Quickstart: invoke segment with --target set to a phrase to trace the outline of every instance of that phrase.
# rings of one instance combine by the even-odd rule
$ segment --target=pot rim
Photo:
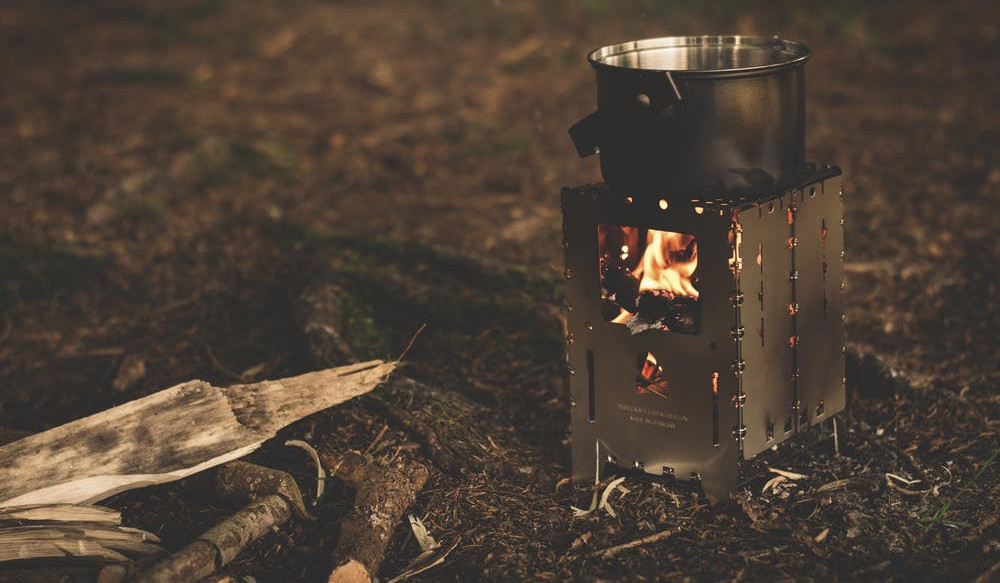
[[[763,73],[800,66],[812,56],[811,49],[800,42],[773,37],[734,35],[701,35],[699,36],[672,36],[643,39],[608,45],[594,49],[587,56],[588,61],[595,70],[622,71],[629,71],[640,74],[660,74],[669,72],[672,76],[683,77],[721,77]],[[608,58],[660,49],[682,49],[691,47],[700,48],[735,48],[742,47],[767,48],[776,55],[788,53],[788,58],[753,66],[704,69],[640,67],[607,63]]]

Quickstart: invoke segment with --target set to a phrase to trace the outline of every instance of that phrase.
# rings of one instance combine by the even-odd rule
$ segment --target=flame
[[[699,298],[694,276],[698,263],[696,238],[692,235],[667,231],[649,230],[625,225],[597,224],[598,244],[602,290],[602,300],[616,304],[619,312],[609,321],[624,325],[636,315],[628,310],[634,304],[636,292],[650,292],[671,298],[680,297]],[[634,281],[635,286],[630,288],[622,282],[623,277]],[[619,298],[623,292],[628,295]],[[612,283],[606,286],[605,281]]]
[[[640,263],[633,272],[633,276],[640,280],[639,291],[656,291],[663,292],[676,296],[682,296],[698,299],[700,293],[694,286],[692,277],[698,265],[697,244],[694,235],[665,231],[649,230],[647,236],[647,244]]]
[[[627,323],[635,315],[620,307],[620,312],[616,317],[611,320],[612,323],[623,324]]]
[[[667,392],[668,384],[666,380],[662,379],[664,373],[663,369],[658,363],[656,358],[651,352],[647,352],[642,362],[636,388],[639,394],[647,393],[652,393],[667,399]]]

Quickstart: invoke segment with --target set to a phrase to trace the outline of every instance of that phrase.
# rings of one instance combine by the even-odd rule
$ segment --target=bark
[[[356,490],[354,509],[342,520],[338,544],[333,554],[335,567],[327,583],[369,583],[374,580],[393,532],[407,508],[412,504],[428,478],[428,469],[406,458],[400,458],[390,466],[369,465],[357,452],[341,456],[321,451],[320,455],[325,467]]]

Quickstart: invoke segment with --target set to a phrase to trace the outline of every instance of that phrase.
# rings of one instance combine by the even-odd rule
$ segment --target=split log
[[[75,557],[84,557],[106,561],[128,561],[127,555],[150,555],[163,551],[155,543],[160,541],[155,535],[138,529],[121,526],[121,513],[105,507],[58,504],[54,505],[38,505],[0,509],[0,562],[16,560]]]
[[[202,381],[189,381],[158,393],[14,442],[0,448],[0,507],[32,504],[90,503],[129,489],[173,481],[249,454],[281,428],[306,416],[372,390],[397,364],[377,360],[273,381],[219,388]]]
[[[354,508],[341,522],[339,540],[334,553],[334,568],[327,583],[371,583],[375,578],[392,534],[404,513],[413,502],[428,478],[428,468],[404,458],[399,458],[393,466],[385,467],[366,463],[360,454],[354,453],[339,456],[321,451],[319,455],[330,472],[354,488],[356,494]]]

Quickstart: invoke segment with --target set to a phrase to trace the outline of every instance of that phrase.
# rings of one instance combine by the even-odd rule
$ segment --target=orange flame
[[[647,236],[647,244],[641,262],[632,273],[634,277],[640,280],[639,291],[657,291],[666,292],[675,296],[682,296],[698,299],[700,293],[694,286],[692,277],[698,265],[697,243],[693,235],[665,231],[649,230]]]

